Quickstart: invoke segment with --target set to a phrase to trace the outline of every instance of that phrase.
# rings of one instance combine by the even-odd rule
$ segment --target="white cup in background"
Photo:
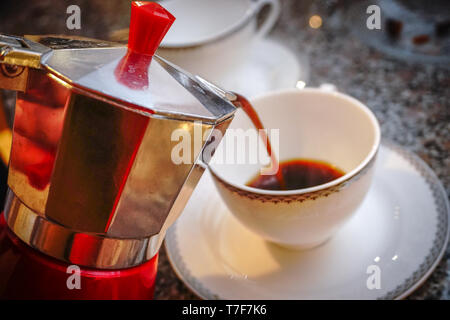
[[[161,2],[163,6],[173,14],[177,19],[165,37],[157,54],[165,58],[192,73],[219,84],[222,79],[237,69],[245,60],[255,42],[264,37],[273,26],[279,16],[280,10],[278,0],[169,0]],[[266,5],[270,9],[263,22],[258,25],[258,16]]]

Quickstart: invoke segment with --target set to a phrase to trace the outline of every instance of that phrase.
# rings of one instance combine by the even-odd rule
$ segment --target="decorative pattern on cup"
[[[359,171],[338,184],[326,188],[311,192],[287,195],[280,194],[278,195],[258,193],[241,189],[231,185],[222,179],[211,170],[210,171],[215,180],[221,184],[224,188],[243,197],[264,202],[280,203],[303,202],[309,200],[316,200],[320,198],[327,197],[332,194],[339,192],[348,187],[353,183],[357,181],[369,171],[376,161],[378,150],[369,162]],[[301,192],[302,188],[298,190]]]

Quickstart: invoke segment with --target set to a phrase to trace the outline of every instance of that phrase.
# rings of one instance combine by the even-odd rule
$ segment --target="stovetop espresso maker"
[[[233,117],[235,97],[200,78],[186,73],[154,53],[175,18],[157,3],[133,2],[128,47],[110,42],[53,36],[33,36],[19,37],[0,35],[0,87],[18,91],[17,95],[8,181],[9,190],[4,212],[0,219],[0,298],[152,299],[156,272],[158,251],[167,229],[180,214],[206,166],[201,154],[210,143],[219,143],[205,132],[225,131]],[[192,140],[192,163],[173,161],[173,132],[180,129],[193,136],[200,127],[205,137],[197,148]]]

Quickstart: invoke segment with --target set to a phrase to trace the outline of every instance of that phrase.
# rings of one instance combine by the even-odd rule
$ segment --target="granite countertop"
[[[382,136],[399,144],[421,157],[436,173],[443,183],[448,195],[450,195],[450,89],[450,70],[434,65],[414,64],[389,57],[375,49],[369,47],[350,32],[351,26],[343,15],[344,9],[356,2],[327,0],[321,1],[280,0],[282,7],[281,17],[268,37],[287,45],[300,59],[309,60],[309,78],[306,82],[308,86],[317,86],[323,83],[333,83],[341,91],[349,94],[364,102],[373,110],[381,124]],[[127,26],[129,17],[129,1],[73,0],[55,1],[24,1],[4,0],[0,4],[0,31],[11,34],[42,33],[62,33],[107,39],[110,32]],[[160,250],[159,265],[155,295],[155,299],[198,299],[179,279],[171,268],[164,246]],[[450,299],[450,248],[433,273],[425,283],[408,298],[412,299]],[[65,10],[69,4],[79,4],[83,14],[82,31],[68,31],[65,27]],[[308,17],[313,14],[321,14],[324,24],[318,29],[308,28]],[[12,102],[9,98],[7,102],[11,109]],[[102,12],[100,20],[97,12]]]

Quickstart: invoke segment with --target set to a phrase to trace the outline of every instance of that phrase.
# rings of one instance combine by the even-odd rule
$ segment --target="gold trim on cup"
[[[221,178],[212,170],[209,171],[219,183],[228,190],[241,196],[254,200],[258,200],[264,202],[280,203],[301,202],[308,200],[315,200],[319,198],[326,197],[330,195],[341,191],[360,179],[361,177],[365,175],[374,164],[378,153],[378,149],[373,155],[373,156],[367,164],[354,174],[336,185],[333,185],[325,188],[310,192],[285,195],[280,190],[280,194],[273,194],[257,193],[258,188],[248,187],[256,191],[249,191],[238,188],[229,184]],[[303,189],[298,189],[298,192],[302,192]],[[262,188],[261,191],[265,191]]]

